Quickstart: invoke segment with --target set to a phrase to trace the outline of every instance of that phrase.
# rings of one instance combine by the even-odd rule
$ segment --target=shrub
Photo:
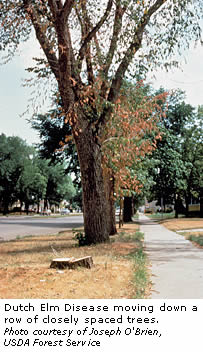
[[[74,234],[76,235],[74,236],[77,241],[78,241],[78,245],[80,246],[84,246],[88,244],[86,235],[82,232],[80,231]]]

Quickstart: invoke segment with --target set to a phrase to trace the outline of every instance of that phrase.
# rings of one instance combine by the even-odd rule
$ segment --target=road
[[[150,268],[152,275],[152,290],[150,298],[155,299],[203,299],[203,250],[194,246],[191,242],[187,240],[182,236],[174,232],[167,229],[163,226],[141,214],[139,219],[140,229],[145,235],[145,248],[149,261],[151,265]]]
[[[83,215],[77,215],[73,216],[69,215],[69,216],[55,218],[53,217],[41,217],[35,216],[37,217],[27,216],[18,216],[0,217],[0,241],[5,241],[12,240],[16,238],[32,235],[52,234],[56,234],[61,231],[65,230],[79,227],[83,225]]]

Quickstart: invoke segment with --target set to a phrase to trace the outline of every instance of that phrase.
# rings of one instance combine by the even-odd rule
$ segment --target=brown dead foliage
[[[72,299],[89,298],[93,299],[108,298],[131,298],[135,296],[136,288],[132,282],[133,276],[133,262],[125,256],[136,249],[136,243],[129,243],[130,232],[136,232],[137,224],[129,224],[121,230],[128,234],[128,240],[125,241],[125,236],[116,235],[111,237],[111,242],[92,246],[78,247],[73,235],[70,231],[54,236],[45,236],[29,237],[18,240],[0,243],[0,298],[15,299],[29,299],[33,298],[50,299],[56,298],[61,299]],[[52,259],[58,257],[73,257],[78,258],[87,255],[92,256],[94,264],[91,269],[81,268],[73,270],[68,269],[64,270],[50,269],[50,264]]]

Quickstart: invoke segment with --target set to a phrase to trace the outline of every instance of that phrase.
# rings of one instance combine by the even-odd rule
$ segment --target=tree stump
[[[51,263],[50,268],[64,269],[66,268],[70,269],[74,269],[79,266],[81,267],[85,267],[89,269],[92,267],[93,263],[92,257],[91,256],[87,256],[82,258],[77,259],[73,258],[59,258],[53,259]]]

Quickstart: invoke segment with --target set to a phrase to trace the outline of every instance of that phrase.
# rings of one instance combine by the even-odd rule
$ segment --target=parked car
[[[66,208],[62,209],[60,211],[61,216],[62,215],[66,215],[70,213],[70,210]]]

